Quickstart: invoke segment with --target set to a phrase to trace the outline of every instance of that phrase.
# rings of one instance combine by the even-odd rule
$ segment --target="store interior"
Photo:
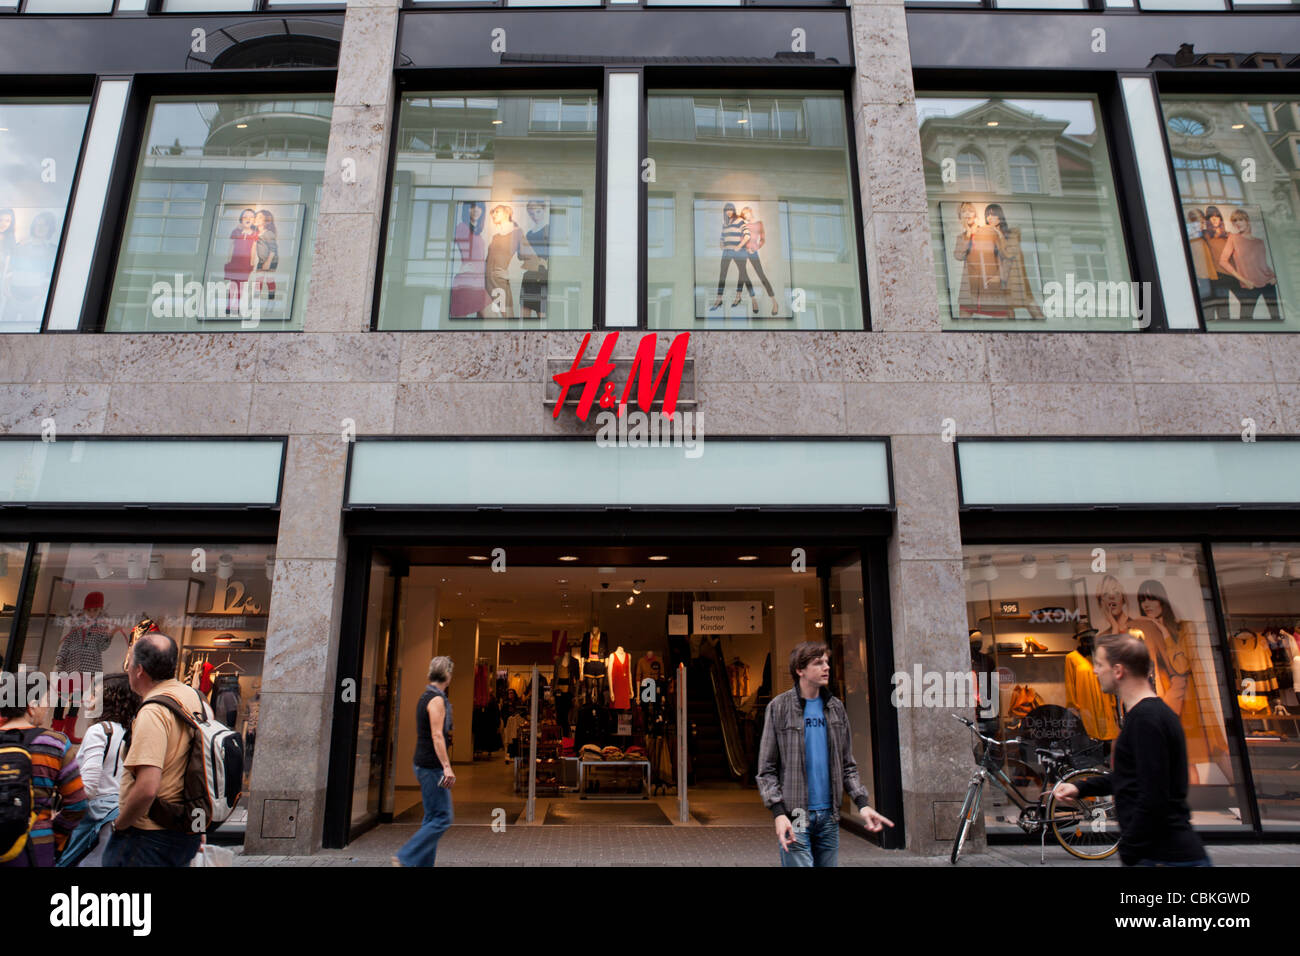
[[[456,666],[449,692],[455,723],[451,756],[456,772],[456,822],[488,824],[499,807],[515,822],[527,799],[536,667],[537,736],[534,819],[548,824],[582,821],[670,824],[678,814],[678,702],[685,682],[688,793],[693,817],[704,824],[771,825],[754,785],[762,711],[772,696],[791,686],[784,665],[791,647],[803,640],[831,640],[817,569],[802,571],[732,557],[732,567],[684,565],[648,550],[637,564],[602,564],[597,557],[495,570],[489,549],[454,564],[420,562],[450,555],[388,548],[373,558],[366,619],[352,816],[354,831],[375,822],[419,823],[420,795],[413,768],[415,704],[426,685],[428,663],[434,654],[450,656]]]
[[[1114,697],[1101,692],[1093,665],[1095,647],[1106,635],[1127,632],[1144,640],[1152,657],[1152,688],[1179,716],[1187,744],[1191,821],[1199,827],[1235,830],[1252,821],[1248,789],[1252,784],[1262,826],[1295,825],[1300,784],[1300,632],[1300,547],[1262,543],[1211,546],[1224,624],[1218,623],[1206,554],[1200,545],[1171,542],[1136,545],[967,546],[965,572],[973,671],[989,675],[997,696],[996,713],[986,716],[985,730],[1004,740],[1019,737],[1025,744],[1007,748],[1005,770],[1030,800],[1044,783],[1035,747],[1068,744],[1081,764],[1106,764],[1120,727],[1122,709]],[[984,811],[989,832],[1017,832],[1018,809],[996,788]],[[1244,754],[1234,729],[1239,714],[1245,742]]]

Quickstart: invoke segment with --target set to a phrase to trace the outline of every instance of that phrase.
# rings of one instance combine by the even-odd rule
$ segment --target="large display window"
[[[591,328],[593,320],[598,97],[594,89],[535,93],[415,93],[402,96],[377,327],[384,329],[519,329]]]
[[[1240,710],[1261,823],[1263,827],[1294,826],[1300,819],[1300,704],[1297,694],[1300,690],[1300,543],[1215,544],[1212,550],[1233,667],[1231,686]]]
[[[1032,546],[965,546],[964,556],[972,670],[986,676],[989,704],[978,715],[1001,739],[1022,738],[1024,745],[1006,750],[1006,770],[1025,794],[1044,783],[1035,749],[1053,743],[1066,747],[1078,768],[1106,763],[1124,717],[1116,697],[1102,693],[1093,668],[1093,655],[1100,639],[1125,632],[1143,638],[1152,656],[1152,688],[1180,718],[1187,742],[1192,822],[1199,827],[1235,827],[1252,822],[1235,738],[1228,731],[1232,709],[1229,678],[1222,669],[1222,644],[1210,595],[1207,566],[1199,546],[1176,542],[1134,545],[1101,543],[1093,545]],[[984,819],[990,831],[1015,830],[1017,810],[997,791]]]
[[[1300,175],[1300,100],[1274,97],[1194,96],[1168,94],[1160,97],[1197,296],[1208,331],[1300,330],[1300,195],[1295,187]]]
[[[152,101],[125,226],[105,328],[109,332],[252,331],[300,330],[305,311],[316,220],[319,212],[333,98],[322,95],[193,98],[161,97]]]
[[[274,566],[274,545],[203,542],[180,544],[123,543],[42,543],[35,544],[29,576],[29,607],[22,633],[13,637],[5,656],[6,668],[31,672],[99,675],[122,672],[132,629],[147,617],[176,642],[180,652],[177,677],[195,687],[211,704],[217,719],[241,735],[245,744],[245,774],[250,773],[260,709],[260,694]],[[80,712],[78,686],[84,679],[71,679],[64,691],[73,691],[54,714],[53,726],[78,743],[92,720]],[[6,610],[0,621],[11,618],[13,601],[5,587],[21,576],[23,551],[16,546],[1,546],[0,572],[0,602]]]
[[[65,216],[85,132],[89,101],[85,99],[0,99],[0,332],[35,332],[41,329]]]
[[[843,96],[833,92],[649,91],[647,101],[649,154],[654,166],[648,193],[647,319],[651,329],[864,329],[857,219],[850,166],[851,155]]]
[[[1151,318],[1141,286],[1132,282],[1106,136],[1097,97],[930,93],[916,97],[941,314],[946,330],[1119,331],[1146,327]]]

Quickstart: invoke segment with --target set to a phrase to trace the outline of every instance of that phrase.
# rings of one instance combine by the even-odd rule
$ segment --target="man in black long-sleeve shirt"
[[[1078,797],[1114,793],[1121,834],[1118,853],[1126,866],[1211,866],[1203,844],[1190,825],[1190,813],[1186,800],[1188,792],[1188,767],[1185,738],[1179,719],[1152,690],[1147,677],[1151,660],[1144,642],[1128,633],[1101,639],[1095,654],[1095,672],[1102,692],[1119,695],[1128,713],[1114,750],[1112,773],[1107,777],[1096,777],[1077,785],[1061,782],[1055,787],[1056,798],[1069,802]]]

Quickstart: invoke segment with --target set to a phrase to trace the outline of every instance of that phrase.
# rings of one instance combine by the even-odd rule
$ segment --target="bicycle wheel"
[[[957,832],[950,857],[950,862],[956,864],[971,826],[978,814],[982,791],[983,781],[975,780],[970,785],[960,813]]]
[[[1054,794],[1048,797],[1046,813],[1053,835],[1066,851],[1079,858],[1089,860],[1105,859],[1117,852],[1120,834],[1113,795],[1081,797],[1072,805],[1059,803]],[[1089,769],[1071,772],[1063,777],[1061,782],[1079,783],[1086,779],[1106,776],[1104,772]]]

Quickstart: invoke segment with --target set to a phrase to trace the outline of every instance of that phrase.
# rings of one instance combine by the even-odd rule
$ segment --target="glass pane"
[[[1004,330],[1129,330],[1139,327],[1147,305],[1139,287],[1132,284],[1106,140],[1096,97],[1042,98],[929,94],[917,100],[941,313],[946,328]]]
[[[0,331],[39,331],[45,309],[59,243],[88,114],[88,100],[60,100],[0,99]]]
[[[383,271],[379,326],[384,329],[591,328],[594,281],[595,197],[597,143],[595,91],[576,91],[533,96],[522,94],[407,95],[403,99],[398,129],[399,142]]]
[[[1300,196],[1293,187],[1300,174],[1300,156],[1276,130],[1293,131],[1299,99],[1171,96],[1161,97],[1182,218],[1193,265],[1197,293],[1209,331],[1300,330]]]
[[[1300,546],[1292,542],[1214,545],[1213,553],[1234,669],[1234,689],[1243,724],[1262,825],[1266,828],[1292,826],[1300,819],[1300,769],[1300,639]]]
[[[1142,10],[1221,10],[1225,9],[1224,0],[1138,0],[1138,4]]]
[[[1007,9],[1088,9],[1087,0],[995,0],[995,4],[998,8]]]
[[[181,544],[129,543],[38,543],[33,560],[31,613],[21,643],[20,664],[30,671],[101,674],[123,673],[130,630],[146,616],[178,645],[177,678],[197,688],[213,705],[217,719],[244,738],[246,786],[252,763],[260,708],[260,690],[274,567],[274,544],[233,544],[198,540]],[[53,712],[53,728],[69,734],[76,743],[97,716],[97,707],[79,707],[75,698]],[[225,826],[242,824],[244,812],[239,809]],[[206,557],[199,571],[196,553]]]
[[[0,542],[0,666],[9,666],[16,667],[16,660],[11,666],[8,661],[11,634],[19,596],[18,591],[27,551],[26,545],[17,543]]]
[[[113,0],[27,0],[24,10],[25,13],[112,13]]]
[[[869,662],[867,638],[865,594],[860,560],[834,567],[830,574],[829,642],[831,650],[833,693],[843,701],[850,724],[852,748],[860,779],[873,797],[876,793],[871,735]],[[848,816],[858,817],[855,806],[846,794],[842,809]]]
[[[649,143],[660,190],[671,183],[675,191],[663,195],[673,203],[684,231],[669,252],[652,255],[648,264],[650,328],[863,329],[860,270],[844,103],[842,96],[807,92],[777,93],[651,91],[649,95]]]
[[[1240,778],[1240,755],[1225,728],[1231,705],[1203,557],[1195,544],[1099,544],[1022,547],[968,545],[963,548],[972,663],[981,704],[966,711],[979,717],[987,734],[1001,739],[1026,738],[1020,747],[1007,747],[1003,768],[1031,803],[1044,783],[1044,767],[1034,751],[1052,744],[1069,752],[1075,768],[1106,764],[1124,719],[1116,697],[1102,692],[1092,659],[1098,639],[1127,632],[1143,639],[1152,657],[1152,688],[1179,717],[1186,740],[1189,777],[1188,801],[1193,826],[1236,829],[1250,820]],[[990,786],[985,809],[986,827],[992,832],[1015,832],[1019,810],[999,788]],[[1106,558],[1105,570],[1096,570],[1098,547]]]
[[[163,11],[168,12],[203,12],[242,11],[254,9],[255,0],[164,0]]]
[[[301,329],[332,108],[329,96],[298,99],[223,97],[197,101],[171,97],[153,100],[125,228],[126,245],[119,261],[105,330],[117,332],[267,330]],[[141,239],[157,235],[169,237],[159,245]],[[283,146],[291,135],[297,145],[291,155]]]
[[[382,788],[392,716],[391,700],[394,695],[389,683],[389,646],[395,636],[393,610],[394,581],[387,566],[378,559],[373,559],[370,571],[369,599],[366,614],[358,698],[359,714],[350,822],[355,826],[377,817],[381,807]]]

